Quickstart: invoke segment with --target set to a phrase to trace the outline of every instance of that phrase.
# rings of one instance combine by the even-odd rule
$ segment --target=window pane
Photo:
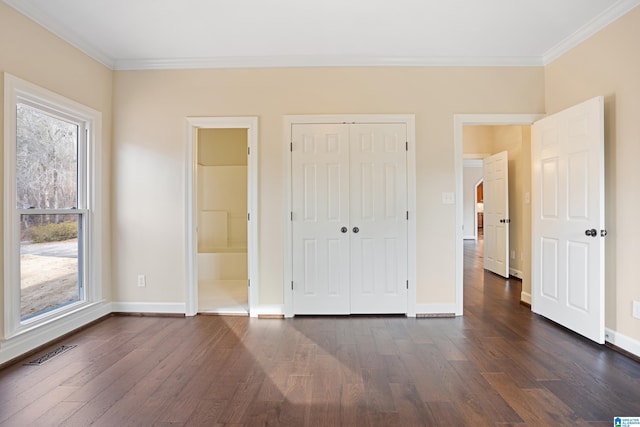
[[[50,215],[36,214],[21,215],[20,274],[20,318],[23,320],[83,299],[82,290],[82,276],[78,261],[82,258],[80,237],[81,214]]]
[[[78,207],[77,198],[77,166],[78,126],[50,115],[24,104],[17,104],[16,187],[17,209],[61,209]]]

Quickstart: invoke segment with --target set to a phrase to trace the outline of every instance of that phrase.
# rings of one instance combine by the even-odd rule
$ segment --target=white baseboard
[[[285,314],[284,305],[275,304],[273,305],[268,305],[262,304],[264,305],[258,305],[252,308],[250,314],[251,317],[266,316],[272,316],[283,315]]]
[[[111,302],[111,311],[115,313],[146,313],[169,314],[182,314],[186,313],[186,303],[157,303],[135,302]]]
[[[419,317],[431,315],[435,315],[450,314],[455,315],[456,311],[456,306],[455,302],[450,304],[416,304],[415,309],[415,316],[409,316],[412,317]]]
[[[71,332],[85,325],[111,313],[111,304],[104,302],[101,303],[97,303],[82,309],[72,316],[68,316],[55,320],[50,323],[42,325],[37,328],[0,342],[0,365],[48,343],[55,339]]]
[[[523,279],[523,275],[522,271],[512,268],[511,269],[510,267],[509,272],[510,275],[520,279]]]
[[[640,358],[640,341],[634,339],[619,333],[608,328],[605,328],[605,341],[606,341]]]
[[[531,294],[523,291],[521,293],[521,299],[520,297],[521,302],[527,303],[527,304],[531,305],[532,303]]]

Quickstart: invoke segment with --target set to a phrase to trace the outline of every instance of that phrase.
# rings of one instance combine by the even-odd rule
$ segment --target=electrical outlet
[[[640,319],[640,301],[633,301],[633,317],[639,319]]]
[[[146,287],[146,278],[144,274],[140,274],[139,276],[138,274],[137,283],[138,287]]]
[[[517,251],[513,250],[511,252],[511,259],[515,260],[516,258],[516,252]]]

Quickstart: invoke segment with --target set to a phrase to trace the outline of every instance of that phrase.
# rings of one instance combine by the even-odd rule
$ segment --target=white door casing
[[[407,123],[345,124],[307,124],[305,119],[301,124],[291,123],[292,205],[292,252],[292,314],[337,314],[360,313],[409,313],[415,304],[408,304],[407,284],[410,278],[408,254],[415,245],[407,235],[411,221],[407,220],[410,197],[408,197],[407,160]]]
[[[508,152],[504,151],[485,158],[483,162],[484,226],[484,268],[503,277],[509,278],[509,226],[508,167]]]
[[[533,262],[532,267],[532,310],[598,343],[604,343],[604,229],[604,126],[603,97],[597,97],[536,122],[532,129],[532,192],[533,196],[532,227]]]

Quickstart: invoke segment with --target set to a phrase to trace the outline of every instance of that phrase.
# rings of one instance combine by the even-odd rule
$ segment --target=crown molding
[[[151,70],[174,69],[248,68],[330,67],[436,67],[440,66],[463,67],[471,66],[486,67],[512,67],[519,66],[528,67],[543,66],[541,58],[535,57],[398,57],[376,56],[256,56],[250,57],[185,58],[136,59],[122,59],[116,60],[113,69],[118,70]]]
[[[269,56],[190,58],[117,59],[110,56],[69,29],[40,11],[29,3],[18,0],[3,0],[3,2],[102,64],[113,70],[162,70],[224,68],[273,68],[296,67],[530,67],[545,66],[621,17],[639,5],[640,0],[619,0],[601,14],[540,56],[508,57],[433,57],[347,56]]]
[[[463,158],[463,167],[468,168],[470,167],[477,168],[483,167],[483,159],[467,158]]]
[[[542,59],[543,65],[547,65],[578,45],[603,29],[639,5],[640,5],[640,0],[619,0],[606,10],[559,43],[543,54]]]

